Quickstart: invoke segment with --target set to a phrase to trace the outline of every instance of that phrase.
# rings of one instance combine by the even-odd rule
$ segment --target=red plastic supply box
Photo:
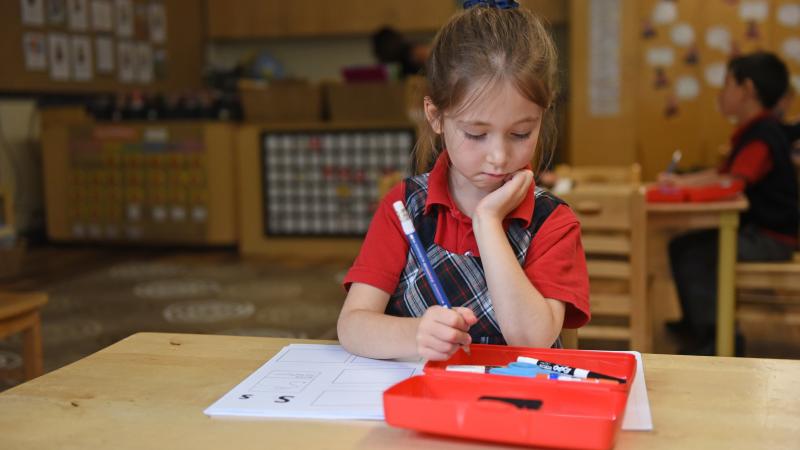
[[[561,448],[609,449],[613,447],[622,422],[629,392],[636,370],[636,357],[628,353],[533,348],[472,344],[470,356],[460,350],[447,361],[429,362],[424,366],[424,375],[411,377],[387,389],[383,397],[385,421],[393,426],[437,434],[504,443]],[[527,356],[550,362],[584,369],[624,379],[626,383],[615,384],[565,381],[515,376],[445,371],[447,365],[491,365],[504,366],[516,361],[518,356]],[[497,397],[526,401],[533,400],[537,408],[520,407],[508,402],[484,398]]]
[[[708,202],[728,200],[734,198],[745,189],[744,182],[739,179],[733,179],[729,181],[713,183],[705,185],[690,187],[682,187],[657,185],[649,186],[646,191],[646,201],[653,203],[699,202]]]

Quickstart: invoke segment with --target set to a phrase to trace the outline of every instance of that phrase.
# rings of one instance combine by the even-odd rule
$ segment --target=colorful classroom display
[[[71,128],[67,148],[69,155],[67,195],[69,202],[67,210],[70,232],[73,239],[107,240],[140,240],[163,238],[176,242],[199,240],[205,235],[209,213],[206,150],[201,127],[169,129],[161,127],[139,128],[123,126],[87,126]]]
[[[573,0],[570,19],[574,37],[571,48],[571,100],[570,141],[571,163],[578,165],[641,163],[644,180],[652,180],[667,167],[674,151],[680,149],[683,155],[680,168],[716,166],[728,147],[733,124],[717,110],[717,97],[723,84],[728,60],[733,56],[760,50],[774,52],[786,62],[791,74],[791,84],[795,90],[800,89],[800,1],[768,0],[594,0],[586,7],[582,1]],[[787,116],[793,119],[800,111],[800,102],[795,101]]]
[[[52,81],[89,82],[98,77],[114,77],[121,83],[151,83],[156,76],[163,76],[167,33],[167,18],[165,4],[159,1],[117,0],[21,0],[19,20],[23,31],[22,50],[26,70],[30,72],[47,72]]]
[[[381,178],[409,174],[412,148],[415,141],[413,128],[381,129],[330,131],[266,132],[261,135],[261,156],[263,164],[263,196],[265,203],[264,234],[274,236],[359,236],[365,233],[379,201]]]
[[[792,1],[759,0],[665,1],[645,1],[640,11],[640,61],[643,69],[639,100],[640,117],[644,130],[644,135],[653,138],[642,141],[643,153],[654,152],[665,155],[677,148],[689,149],[686,165],[715,165],[726,149],[733,125],[716,109],[716,98],[724,83],[727,61],[734,56],[759,50],[774,51],[786,62],[792,74],[791,84],[796,90],[800,85],[800,2]],[[659,139],[667,134],[671,139]]]

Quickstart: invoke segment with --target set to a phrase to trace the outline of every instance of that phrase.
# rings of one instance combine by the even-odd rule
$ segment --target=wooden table
[[[679,232],[695,229],[719,228],[719,252],[717,273],[718,285],[717,308],[717,337],[716,341],[717,355],[730,356],[734,355],[735,287],[734,279],[737,257],[737,231],[739,223],[739,213],[749,207],[745,196],[741,196],[736,199],[727,201],[700,203],[648,203],[646,207],[648,232],[651,236],[648,255],[666,255],[667,251],[666,240]],[[664,289],[656,287],[649,292],[649,301],[653,304],[662,304],[667,301],[664,297]],[[651,264],[651,272],[655,266],[656,277],[671,278],[668,266],[662,263]],[[659,236],[653,239],[654,234]]]
[[[289,343],[304,341],[270,338],[148,333],[139,333],[82,360],[0,394],[0,441],[3,449],[90,449],[94,448],[251,449],[379,448],[384,449],[468,449],[513,448],[434,436],[388,427],[384,422],[273,420],[223,420],[207,418],[202,411]],[[800,398],[800,361],[645,354],[644,365],[655,429],[651,432],[620,432],[616,449],[665,449],[688,448],[716,449],[795,448],[800,440]]]

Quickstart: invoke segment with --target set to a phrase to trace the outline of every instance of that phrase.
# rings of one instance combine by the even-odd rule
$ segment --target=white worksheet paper
[[[274,357],[203,412],[211,417],[249,417],[383,420],[383,390],[413,375],[422,374],[423,361],[376,360],[352,355],[338,345],[302,344],[291,344],[283,349]]]
[[[382,399],[384,390],[413,375],[421,375],[424,361],[375,360],[350,354],[339,345],[305,344],[290,344],[203,412],[210,417],[244,417],[322,419],[384,420]],[[625,352],[635,355],[637,362],[636,377],[629,393],[622,429],[644,431],[653,429],[640,352]]]
[[[634,351],[623,352],[633,354],[636,358],[637,366],[633,384],[630,389],[628,399],[626,405],[626,411],[622,425],[622,430],[633,431],[648,431],[653,430],[653,425],[647,390],[645,381],[643,365],[641,353]]]

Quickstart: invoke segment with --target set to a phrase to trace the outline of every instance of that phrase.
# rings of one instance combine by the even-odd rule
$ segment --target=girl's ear
[[[426,118],[432,129],[436,134],[442,134],[442,124],[441,117],[440,113],[438,109],[433,103],[430,97],[425,96],[423,102],[424,110]]]

